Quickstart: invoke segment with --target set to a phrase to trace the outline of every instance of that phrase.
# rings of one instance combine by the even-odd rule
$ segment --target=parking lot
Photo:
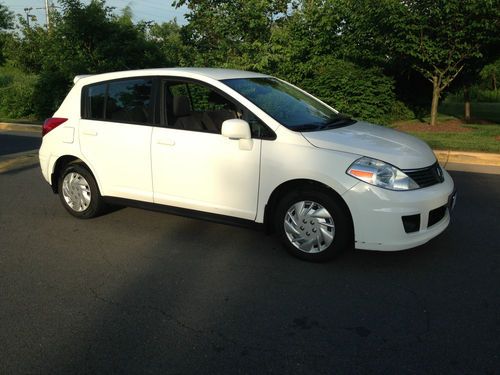
[[[304,373],[408,374],[421,373],[473,374],[497,374],[500,370],[500,175],[451,172],[460,195],[451,225],[443,234],[429,243],[413,250],[391,253],[352,251],[327,264],[311,264],[289,257],[275,238],[258,231],[130,208],[121,209],[95,219],[83,221],[72,218],[63,208],[36,166],[0,174],[0,374],[34,373],[54,374],[85,373],[159,373],[163,374],[210,373]]]

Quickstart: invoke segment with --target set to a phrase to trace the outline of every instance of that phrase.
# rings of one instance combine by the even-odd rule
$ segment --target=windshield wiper
[[[320,128],[323,129],[329,129],[338,127],[347,126],[353,124],[357,121],[347,117],[339,117],[328,123],[321,126]]]
[[[322,128],[322,125],[314,124],[304,124],[300,125],[291,127],[292,130],[300,132],[305,132],[318,130]]]

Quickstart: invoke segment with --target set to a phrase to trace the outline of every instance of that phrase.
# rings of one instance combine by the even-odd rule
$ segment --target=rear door
[[[151,150],[150,145],[153,126],[160,119],[156,119],[154,94],[157,81],[151,77],[131,78],[106,82],[88,86],[83,89],[84,107],[79,128],[81,151],[96,175],[102,195],[153,202],[151,166]]]

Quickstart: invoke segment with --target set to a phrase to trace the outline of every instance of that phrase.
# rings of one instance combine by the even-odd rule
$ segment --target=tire
[[[340,200],[328,191],[308,189],[289,193],[278,204],[275,213],[275,227],[287,251],[298,258],[309,261],[320,262],[330,260],[342,252],[353,247],[353,229],[350,214]]]
[[[67,165],[61,174],[58,183],[58,190],[60,199],[65,209],[73,216],[82,219],[88,219],[97,216],[104,211],[105,206],[96,182],[92,174],[84,165],[76,163],[72,163]]]

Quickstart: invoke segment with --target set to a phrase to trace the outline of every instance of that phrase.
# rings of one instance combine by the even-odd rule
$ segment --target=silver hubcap
[[[62,191],[65,201],[69,207],[73,210],[77,212],[81,212],[85,210],[89,207],[91,200],[91,192],[90,187],[88,183],[84,177],[79,174],[75,172],[72,172],[67,174],[64,178],[62,185]]]
[[[284,226],[285,232],[290,242],[298,249],[307,253],[318,253],[328,248],[334,239],[335,233],[335,227],[333,219],[328,210],[318,203],[311,201],[300,201],[291,206],[286,213],[284,221]]]

